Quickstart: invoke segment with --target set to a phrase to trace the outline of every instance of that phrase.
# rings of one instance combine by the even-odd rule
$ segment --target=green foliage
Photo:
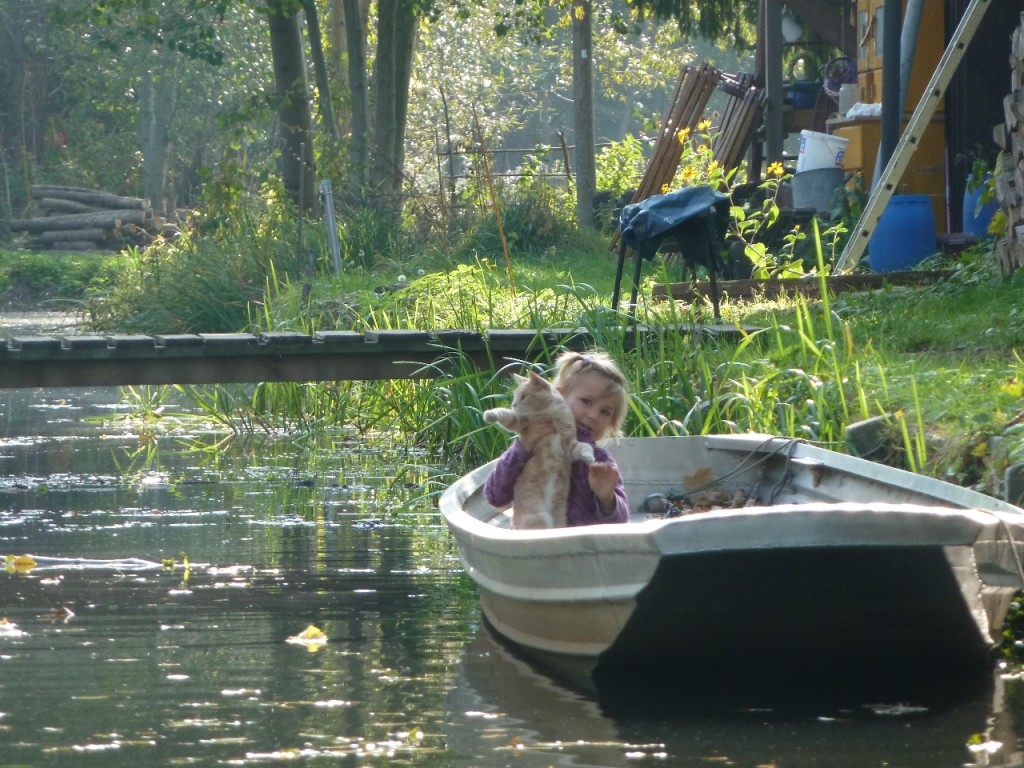
[[[38,253],[15,251],[0,251],[0,290],[4,297],[3,302],[8,307],[37,309],[49,303],[76,303],[84,301],[91,293],[101,291],[114,279],[123,261],[122,256],[106,254],[71,254],[55,252]]]
[[[522,254],[535,254],[559,247],[577,233],[573,196],[553,185],[540,153],[526,157],[514,181],[495,179],[493,188],[482,179],[467,187],[462,197],[467,206],[465,212],[454,223],[451,234],[455,250],[462,253],[497,254],[503,253],[505,245],[514,252]]]
[[[737,46],[750,46],[754,43],[757,18],[757,4],[735,0],[703,0],[697,3],[686,0],[635,0],[634,7],[642,14],[649,14],[661,19],[673,19],[684,33],[695,34],[707,39],[729,39]]]
[[[621,141],[612,143],[598,152],[596,158],[596,186],[598,190],[610,193],[614,197],[620,196],[631,190],[636,188],[645,171],[648,159],[645,155],[643,143],[636,136],[626,136]]]
[[[269,280],[273,292],[279,279],[300,274],[302,268],[298,258],[296,222],[289,217],[278,186],[266,186],[262,198],[237,207],[230,195],[225,202],[212,200],[190,234],[146,251],[129,250],[122,270],[108,291],[95,297],[87,307],[90,326],[95,330],[122,330],[150,333],[234,331],[246,328],[255,306],[262,303]]]

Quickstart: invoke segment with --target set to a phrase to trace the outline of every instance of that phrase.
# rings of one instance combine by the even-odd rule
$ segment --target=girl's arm
[[[489,504],[498,508],[505,508],[512,504],[513,498],[514,485],[531,455],[522,445],[520,440],[516,438],[499,458],[484,485],[484,495]]]

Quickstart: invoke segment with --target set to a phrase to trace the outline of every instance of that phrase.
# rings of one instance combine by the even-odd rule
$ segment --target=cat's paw
[[[483,412],[483,418],[486,423],[494,423],[498,421],[500,417],[500,413],[499,409],[489,409]]]
[[[592,446],[586,443],[578,443],[576,449],[577,459],[583,461],[588,464],[595,462],[595,455]]]

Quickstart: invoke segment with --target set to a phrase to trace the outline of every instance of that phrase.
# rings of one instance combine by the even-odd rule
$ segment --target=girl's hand
[[[620,480],[619,473],[614,465],[606,462],[594,462],[589,465],[588,472],[588,480],[590,487],[604,510],[614,510],[616,506],[615,490]]]

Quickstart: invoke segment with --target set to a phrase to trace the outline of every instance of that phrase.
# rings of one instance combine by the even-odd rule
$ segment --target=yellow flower
[[[666,183],[662,185],[660,190],[662,194],[666,194],[669,190],[669,185]]]
[[[680,144],[684,144],[689,137],[690,133],[690,129],[688,127],[682,129],[677,133],[677,137]]]
[[[770,164],[766,170],[766,175],[777,177],[781,177],[784,173],[784,169],[781,163],[777,161]]]
[[[710,175],[715,174],[719,169],[719,164],[717,160],[712,160],[707,169],[707,173]]]
[[[712,124],[710,120],[706,119],[697,124],[697,131],[706,132],[711,128]]]

